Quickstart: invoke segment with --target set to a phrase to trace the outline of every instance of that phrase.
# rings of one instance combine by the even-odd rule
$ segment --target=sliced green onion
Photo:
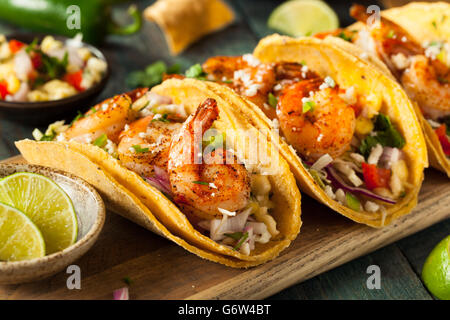
[[[360,211],[361,207],[361,203],[360,203],[359,199],[352,194],[348,192],[346,194],[346,203],[349,208],[356,211]]]
[[[41,140],[44,136],[44,135],[39,129],[35,128],[32,133],[32,135],[36,141],[41,141]]]
[[[271,93],[269,93],[268,96],[268,101],[269,105],[273,108],[277,108],[276,107],[278,103],[278,99]]]
[[[204,74],[202,67],[200,64],[196,64],[192,66],[185,72],[186,77],[191,78],[197,78],[203,76]]]
[[[311,169],[309,169],[309,172],[318,185],[323,189],[325,189],[325,185],[320,176],[317,170]]]
[[[305,113],[310,111],[314,111],[315,105],[316,104],[312,101],[306,101],[308,102],[304,102],[303,105],[302,112]]]
[[[106,134],[102,134],[101,136],[94,140],[93,145],[95,145],[101,148],[103,148],[106,144],[108,139]]]
[[[209,183],[201,181],[193,181],[192,183],[203,185],[209,185]]]
[[[137,153],[144,153],[149,151],[149,148],[143,148],[139,145],[133,145],[132,147],[135,151]]]

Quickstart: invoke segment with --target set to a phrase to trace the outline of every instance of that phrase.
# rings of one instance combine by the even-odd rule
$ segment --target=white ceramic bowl
[[[78,259],[92,247],[101,231],[105,220],[105,207],[101,198],[94,188],[81,179],[71,174],[58,170],[46,167],[26,164],[0,164],[0,178],[4,177],[17,172],[31,172],[40,174],[48,177],[58,184],[68,195],[72,201],[77,215],[78,223],[78,234],[77,241],[72,245],[62,251],[51,254],[41,258],[14,262],[0,262],[0,284],[15,284],[39,280],[50,276],[60,271]]]

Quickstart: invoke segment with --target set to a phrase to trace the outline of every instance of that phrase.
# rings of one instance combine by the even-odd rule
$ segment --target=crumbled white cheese
[[[245,54],[242,56],[243,60],[247,62],[249,66],[255,67],[259,66],[261,62],[255,57],[251,54]]]
[[[342,189],[339,188],[335,193],[336,198],[338,202],[341,202],[339,203],[344,204],[346,202],[346,198],[345,193]]]
[[[331,186],[330,185],[326,185],[324,191],[328,197],[332,199],[332,200],[336,199],[336,196],[333,191]]]
[[[399,53],[395,55],[394,55],[391,57],[392,61],[397,69],[402,70],[403,70],[409,67],[410,63],[411,63],[409,58],[407,58],[403,53]]]
[[[379,209],[381,207],[377,204],[371,201],[366,201],[365,205],[364,206],[365,210],[369,212],[377,212]]]
[[[212,181],[210,184],[209,182],[209,187],[212,188],[217,189],[217,187]]]
[[[371,152],[368,158],[367,164],[373,164],[377,165],[380,158],[383,152],[383,148],[381,144],[377,144],[376,146],[371,149]]]
[[[346,103],[350,105],[356,104],[357,103],[357,99],[356,92],[354,86],[352,86],[345,90],[345,93],[339,94],[339,97]]]

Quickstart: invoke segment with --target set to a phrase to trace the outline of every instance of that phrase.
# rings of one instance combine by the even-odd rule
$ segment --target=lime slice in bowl
[[[429,291],[437,298],[443,300],[450,300],[450,235],[445,238],[431,251],[424,264],[422,271],[422,278]]]
[[[45,244],[43,236],[37,226],[22,212],[17,209],[0,202],[0,260],[7,261],[15,261],[26,260],[45,256]]]
[[[321,32],[336,30],[339,26],[339,21],[335,12],[324,2],[316,0],[293,0],[285,2],[276,8],[271,14],[268,20],[268,27],[282,33],[297,37],[302,36],[309,36]]]
[[[50,254],[64,249],[72,244],[76,241],[78,229],[77,217],[71,200],[61,187],[50,179],[44,176],[38,174],[26,172],[19,172],[6,177],[0,181],[0,201],[16,208],[25,213],[41,231],[45,241],[46,247],[46,253]]]

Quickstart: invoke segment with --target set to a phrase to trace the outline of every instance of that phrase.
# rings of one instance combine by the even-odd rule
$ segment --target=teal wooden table
[[[280,292],[268,299],[433,299],[422,283],[420,276],[422,267],[427,255],[438,242],[450,233],[450,220],[446,220],[425,230],[330,271]],[[266,27],[266,21],[270,12],[282,1],[261,0],[253,1],[229,0],[237,15],[237,20],[233,25],[222,31],[208,36],[195,44],[178,57],[170,56],[162,34],[156,26],[147,22],[139,34],[128,37],[110,37],[100,48],[105,52],[112,66],[112,75],[104,91],[97,101],[126,90],[125,77],[130,71],[143,68],[150,63],[160,59],[170,63],[177,62],[186,68],[194,63],[201,62],[213,55],[236,55],[251,52],[261,37],[274,32]],[[31,138],[32,126],[0,118],[0,160],[19,154],[13,142],[25,138]],[[370,265],[379,265],[381,272],[381,289],[369,290],[365,284],[369,275],[365,272]],[[338,13],[343,26],[352,22],[347,13],[350,1],[332,1],[332,5]],[[0,23],[0,33],[11,33],[20,29]],[[120,19],[125,17],[125,6],[119,6],[114,13]],[[139,1],[138,6],[142,9],[154,1]]]

